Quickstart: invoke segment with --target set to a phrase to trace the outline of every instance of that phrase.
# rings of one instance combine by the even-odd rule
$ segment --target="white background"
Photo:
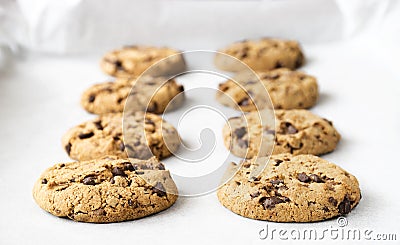
[[[135,221],[100,225],[79,223],[49,215],[36,205],[31,194],[33,184],[43,170],[52,164],[70,160],[62,149],[60,138],[68,128],[92,117],[79,106],[81,92],[92,84],[110,79],[99,70],[98,61],[105,50],[127,43],[145,43],[173,46],[182,49],[215,49],[238,39],[261,36],[277,36],[302,40],[308,63],[301,69],[319,78],[321,98],[312,111],[333,121],[343,138],[336,151],[323,157],[346,169],[357,177],[360,183],[363,197],[360,203],[347,217],[349,224],[346,228],[369,229],[377,233],[397,233],[397,241],[389,244],[399,244],[400,198],[398,192],[400,110],[399,46],[399,4],[395,1],[306,1],[301,4],[296,1],[253,1],[249,3],[222,1],[176,1],[146,4],[117,2],[101,5],[91,1],[72,1],[57,4],[39,0],[34,7],[26,1],[13,2],[0,0],[2,8],[0,12],[0,41],[3,61],[0,76],[0,211],[0,244],[101,244],[124,243],[149,244],[156,242],[179,244],[227,243],[232,244],[271,243],[258,239],[258,232],[268,224],[270,228],[300,229],[313,228],[322,230],[331,226],[337,227],[336,220],[305,224],[283,224],[247,219],[234,214],[220,205],[214,193],[196,198],[179,198],[175,205],[164,212]],[[9,56],[9,48],[16,51],[16,55]],[[18,8],[22,11],[3,11]]]

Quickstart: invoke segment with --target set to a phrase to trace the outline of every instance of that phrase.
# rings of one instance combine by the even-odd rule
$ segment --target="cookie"
[[[138,78],[118,78],[113,82],[108,82],[96,84],[86,90],[81,97],[81,104],[84,109],[91,113],[100,115],[102,114],[118,112],[123,112],[127,98],[130,95],[135,103],[131,111],[147,111],[153,113],[159,114],[164,112],[169,102],[173,101],[176,107],[180,105],[183,101],[182,99],[178,100],[178,99],[173,100],[175,96],[184,91],[184,87],[176,83],[175,79],[167,80],[161,77],[155,78],[147,76],[148,77],[140,77],[140,86],[134,86],[135,82]],[[179,96],[179,98],[184,98],[183,96]]]
[[[123,118],[122,113],[108,114],[102,115],[97,118],[78,125],[70,129],[62,138],[62,145],[71,158],[79,161],[95,159],[108,155],[112,155],[123,158],[129,157],[141,159],[147,159],[155,156],[160,159],[167,157],[177,150],[180,144],[180,138],[175,128],[170,124],[157,115],[149,113],[138,112],[132,115],[127,115]]]
[[[336,165],[316,156],[310,155],[302,155],[294,156],[290,154],[280,154],[269,157],[262,157],[246,160],[240,165],[235,175],[218,190],[217,195],[221,204],[233,212],[242,216],[254,219],[278,222],[311,222],[324,220],[349,213],[359,202],[361,198],[361,194],[358,181],[355,177]]]
[[[187,68],[182,54],[176,50],[164,47],[138,46],[125,46],[123,48],[109,52],[102,59],[100,65],[102,70],[107,74],[117,77],[124,77],[139,76],[147,69],[157,62],[159,62],[156,67],[153,67],[148,75],[154,76],[173,75],[182,72]]]
[[[265,38],[258,40],[247,40],[240,42],[234,43],[223,49],[219,50],[215,58],[215,65],[220,69],[228,71],[238,71],[244,68],[238,61],[228,56],[236,58],[248,65],[252,69],[256,71],[266,71],[279,68],[284,68],[295,69],[303,65],[305,61],[303,53],[298,42],[294,41],[284,40],[269,38]],[[225,54],[230,56],[223,55]]]
[[[169,171],[165,170],[164,165],[153,158],[148,160],[128,159],[117,159],[113,157],[107,157],[102,159],[78,162],[60,163],[48,168],[35,183],[33,190],[33,196],[36,202],[41,208],[58,217],[67,217],[76,221],[96,223],[102,223],[117,222],[137,219],[165,210],[174,204],[177,199],[177,188],[170,175]]]
[[[264,110],[259,112],[250,112],[241,117],[230,118],[223,129],[224,145],[235,155],[240,157],[251,158],[255,156],[268,156],[269,154],[290,153],[295,155],[306,154],[320,155],[334,150],[341,137],[331,122],[314,114],[309,111],[300,109],[294,110],[275,110],[275,118],[271,110]]]
[[[269,95],[274,108],[279,109],[304,109],[309,108],[316,104],[318,97],[318,86],[315,78],[299,71],[292,71],[286,68],[282,68],[266,72],[258,72],[257,74],[260,80],[252,73],[238,75],[233,79],[220,84],[216,97],[219,102],[224,105],[247,112],[265,108],[269,103],[267,96]]]

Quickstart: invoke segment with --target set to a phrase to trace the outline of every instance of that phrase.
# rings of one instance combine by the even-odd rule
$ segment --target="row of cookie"
[[[245,217],[256,219],[280,222],[307,222],[318,221],[349,213],[360,201],[361,195],[358,182],[355,177],[336,165],[313,155],[304,155],[294,156],[290,154],[278,154],[271,157],[257,157],[244,161],[239,165],[234,167],[235,175],[219,188],[217,195],[221,204],[236,213]],[[178,191],[169,173],[159,161],[154,157],[148,160],[141,160],[129,158],[118,158],[109,156],[94,160],[78,162],[60,163],[48,168],[35,183],[33,190],[34,199],[41,208],[58,217],[67,217],[76,221],[99,223],[116,222],[131,220],[147,216],[165,210],[174,204],[178,197]]]
[[[307,110],[300,109],[292,110],[275,110],[275,112],[266,109],[261,111],[251,112],[239,117],[230,118],[223,128],[224,144],[234,155],[245,158],[251,158],[255,156],[267,156],[271,154],[290,153],[295,155],[306,154],[321,155],[333,151],[340,139],[340,135],[331,122],[314,114]],[[62,138],[63,147],[71,158],[79,161],[95,159],[107,155],[113,155],[121,157],[131,157],[146,159],[153,155],[161,159],[169,156],[178,149],[180,142],[179,134],[174,127],[159,116],[151,113],[137,112],[130,115],[125,113],[125,119],[121,113],[110,113],[82,123],[68,130]],[[123,126],[125,131],[123,135]]]

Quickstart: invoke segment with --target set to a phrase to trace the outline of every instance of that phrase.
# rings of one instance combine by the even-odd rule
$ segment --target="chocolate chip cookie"
[[[157,115],[149,113],[137,112],[137,113],[123,117],[121,113],[109,114],[102,115],[97,118],[78,125],[70,129],[62,138],[62,144],[69,156],[73,159],[81,161],[95,159],[107,155],[114,155],[122,158],[129,157],[141,159],[147,159],[155,156],[160,159],[167,157],[177,150],[180,144],[180,138],[175,128],[170,124]]]
[[[238,75],[233,79],[220,84],[216,97],[221,104],[247,112],[259,109],[265,109],[265,105],[268,105],[267,96],[269,95],[274,108],[279,109],[302,109],[309,108],[316,104],[318,97],[318,86],[315,78],[299,71],[292,71],[286,68],[282,68],[266,72],[257,72],[258,77],[254,74],[249,73]]]
[[[245,160],[241,165],[237,166],[238,170],[232,178],[218,190],[217,195],[221,204],[233,212],[242,216],[254,219],[282,222],[308,222],[319,221],[342,215],[348,214],[359,202],[361,198],[361,194],[358,181],[355,177],[336,165],[314,155],[302,155],[294,156],[290,154],[280,154],[269,157],[262,157]]]
[[[275,118],[271,110],[264,110],[259,112],[250,112],[241,117],[230,118],[223,129],[223,134],[225,146],[235,155],[241,157],[250,158],[256,156],[268,156],[269,154],[290,153],[295,155],[304,154],[308,154],[319,155],[333,151],[340,139],[340,135],[334,127],[331,121],[320,117],[306,110],[300,109],[294,110],[275,110]]]
[[[109,75],[117,77],[128,77],[141,75],[143,72],[154,64],[158,62],[157,66],[152,67],[148,74],[152,76],[173,75],[182,72],[186,69],[185,61],[181,53],[176,50],[164,47],[136,46],[125,46],[123,48],[109,52],[102,59],[100,65],[102,70]]]
[[[134,108],[128,108],[132,111],[146,111],[158,114],[163,113],[169,102],[173,101],[175,106],[179,106],[183,101],[184,96],[179,96],[180,100],[177,99],[173,100],[175,96],[184,91],[184,87],[176,83],[175,79],[167,80],[161,77],[156,78],[147,76],[145,77],[140,77],[140,82],[138,86],[134,86],[135,82],[138,78],[118,78],[113,82],[108,82],[96,84],[91,87],[84,92],[81,99],[81,104],[84,109],[91,113],[102,115],[100,114],[119,112],[123,112],[126,101],[129,95],[134,102],[132,104]],[[167,107],[171,109],[175,107]]]
[[[33,189],[33,196],[37,204],[43,209],[56,216],[69,218],[76,221],[98,223],[118,222],[136,219],[156,213],[166,209],[173,205],[177,199],[177,188],[170,175],[169,171],[165,170],[164,165],[153,158],[148,160],[128,159],[117,159],[113,157],[105,157],[101,159],[79,162],[59,163],[46,170],[36,182]]]
[[[236,60],[229,57],[232,56],[247,64],[252,69],[256,71],[266,71],[279,68],[283,68],[296,69],[304,64],[305,59],[299,43],[295,41],[284,40],[269,38],[265,38],[258,40],[245,40],[241,42],[234,43],[225,48],[220,50],[221,54],[217,54],[215,58],[215,63],[218,68],[227,71],[238,71],[244,68]],[[230,56],[227,56],[222,54],[226,54]]]

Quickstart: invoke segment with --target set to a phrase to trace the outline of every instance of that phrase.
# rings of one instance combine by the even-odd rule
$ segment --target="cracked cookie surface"
[[[294,41],[284,40],[269,38],[265,38],[258,40],[247,40],[240,42],[233,43],[227,47],[220,50],[219,51],[223,53],[234,57],[245,63],[252,69],[256,71],[265,71],[285,67],[293,70],[303,65],[305,61],[301,48],[298,42]],[[215,63],[218,68],[228,71],[238,71],[245,68],[235,60],[222,54],[216,54]]]
[[[253,74],[245,74],[238,76],[234,80],[229,80],[220,84],[216,97],[221,104],[244,111],[253,111],[257,109],[264,109],[270,103],[265,101],[268,94],[275,109],[303,109],[312,107],[316,102],[318,98],[318,86],[315,78],[299,71],[292,71],[286,68],[282,68],[266,72],[257,72],[258,78]]]
[[[33,189],[33,196],[37,204],[43,209],[56,216],[69,218],[76,221],[99,223],[117,222],[131,220],[147,216],[162,211],[173,205],[177,198],[177,191],[176,186],[171,177],[169,171],[165,170],[164,165],[153,158],[148,160],[128,159],[118,159],[111,156],[95,160],[79,162],[59,163],[47,169],[36,182]]]
[[[155,78],[146,76],[148,77],[141,77],[138,86],[134,86],[134,85],[138,78],[118,78],[113,82],[108,82],[96,84],[87,89],[82,95],[81,100],[82,107],[90,113],[99,114],[99,115],[108,113],[123,112],[128,96],[136,103],[130,103],[127,110],[134,111],[146,111],[158,114],[163,113],[169,103],[173,101],[174,105],[168,108],[174,108],[180,105],[183,101],[181,96],[176,99],[174,99],[178,94],[184,91],[184,87],[176,83],[175,79],[167,80],[161,77]]]
[[[129,156],[133,158],[146,159],[156,156],[159,159],[169,156],[178,149],[180,142],[180,138],[175,128],[170,124],[157,115],[149,113],[138,112],[131,115],[125,115],[125,117],[120,113],[108,114],[102,115],[97,118],[78,125],[70,129],[62,138],[62,145],[71,158],[80,161],[94,159],[108,155],[112,155],[124,158]]]
[[[171,75],[182,72],[187,68],[183,57],[179,51],[170,48],[162,47],[155,47],[139,45],[135,46],[132,46],[126,46],[120,49],[115,50],[108,53],[102,58],[100,65],[102,70],[109,75],[117,77],[128,77],[141,75],[143,72],[154,64],[163,59],[168,57],[168,58],[158,63],[156,67],[152,67],[148,75],[154,76]]]
[[[237,166],[238,170],[232,178],[218,190],[217,195],[222,205],[235,213],[248,218],[280,222],[310,222],[323,220],[347,214],[359,203],[361,196],[358,182],[356,178],[338,166],[323,159],[312,155],[302,155],[294,156],[290,154],[272,155],[269,161],[267,157],[254,158],[243,161],[241,165]]]
[[[240,157],[251,158],[255,156],[268,156],[269,154],[290,153],[295,155],[304,154],[308,154],[319,155],[333,151],[340,139],[340,135],[329,120],[320,117],[307,110],[299,109],[293,110],[275,110],[275,118],[271,110],[263,110],[259,112],[250,112],[241,117],[230,118],[223,129],[224,145],[235,155]]]

